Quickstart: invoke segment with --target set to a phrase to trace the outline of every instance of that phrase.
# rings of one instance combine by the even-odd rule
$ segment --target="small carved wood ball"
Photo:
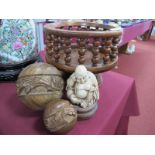
[[[17,94],[21,99],[25,105],[33,110],[42,110],[44,109],[46,104],[50,102],[52,100],[59,99],[63,96],[64,81],[62,77],[62,72],[61,72],[55,67],[51,65],[44,63],[36,63],[31,65],[30,65],[23,70],[18,77],[18,79],[16,85],[17,90]]]
[[[60,99],[54,102],[53,101],[48,104],[47,105],[45,109],[43,118],[44,122],[45,125],[47,129],[51,132],[55,134],[64,134],[68,132],[68,131],[72,129],[75,124],[77,120],[77,113],[73,106],[69,101]]]

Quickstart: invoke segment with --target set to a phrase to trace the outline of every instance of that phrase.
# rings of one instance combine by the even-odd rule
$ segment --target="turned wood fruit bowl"
[[[18,79],[16,83],[17,90],[17,94],[26,106],[33,110],[43,110],[47,103],[48,103],[53,100],[58,99],[60,99],[63,95],[64,81],[62,77],[62,72],[61,72],[55,67],[49,64],[43,63],[36,63],[28,66],[19,74]]]
[[[107,26],[100,24],[88,22],[77,21],[66,21],[64,22],[60,22],[48,24],[47,23],[44,27],[46,43],[46,59],[47,63],[52,64],[61,70],[70,73],[72,73],[77,65],[81,64],[86,66],[88,70],[94,73],[98,73],[106,71],[111,69],[117,64],[118,58],[118,48],[117,46],[120,40],[121,30],[115,30],[114,27]]]

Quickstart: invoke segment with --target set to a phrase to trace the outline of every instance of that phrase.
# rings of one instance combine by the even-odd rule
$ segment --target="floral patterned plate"
[[[14,65],[22,63],[30,60],[38,55],[36,48],[36,41],[35,24],[33,20],[25,19],[3,19],[0,28],[0,66]]]

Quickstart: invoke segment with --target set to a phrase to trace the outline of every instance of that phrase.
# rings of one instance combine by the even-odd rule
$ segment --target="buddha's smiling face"
[[[87,76],[80,75],[79,74],[76,78],[77,83],[81,83],[81,84],[85,83],[87,78],[85,77]]]

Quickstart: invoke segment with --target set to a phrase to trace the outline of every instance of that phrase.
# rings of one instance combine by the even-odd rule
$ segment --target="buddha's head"
[[[85,66],[83,65],[78,65],[75,70],[75,74],[76,80],[78,83],[82,83],[81,84],[86,82],[88,78],[88,73],[86,72],[88,72]]]

